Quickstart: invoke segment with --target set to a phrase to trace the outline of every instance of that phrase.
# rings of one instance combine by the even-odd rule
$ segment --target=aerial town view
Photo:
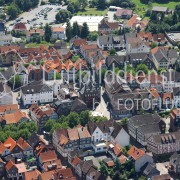
[[[180,0],[0,0],[0,180],[180,180]]]

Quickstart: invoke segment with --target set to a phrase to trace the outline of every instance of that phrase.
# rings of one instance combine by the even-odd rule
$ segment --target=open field
[[[76,14],[79,15],[86,15],[91,16],[89,15],[96,16],[102,16],[107,14],[108,10],[107,9],[105,10],[99,10],[95,8],[91,8],[87,7],[86,6],[85,11],[80,11]]]
[[[136,4],[136,8],[134,12],[141,16],[142,17],[144,17],[145,13],[147,9],[152,8],[147,4],[145,4],[141,3],[141,0],[131,0]],[[167,7],[171,9],[175,9],[175,7],[177,4],[177,2],[174,2],[172,1],[168,3],[152,3],[152,7],[155,6],[163,6]]]
[[[28,48],[32,48],[42,46],[40,45],[49,46],[53,44],[43,41],[39,44],[35,43],[30,43],[26,44],[27,49]]]

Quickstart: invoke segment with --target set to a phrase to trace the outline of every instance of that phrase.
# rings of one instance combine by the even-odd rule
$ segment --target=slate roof
[[[167,79],[167,81],[169,81],[180,82],[180,72],[178,72],[174,70],[173,71],[172,69],[164,73],[164,75]]]
[[[156,114],[145,114],[141,115],[137,115],[130,118],[129,121],[130,123],[137,127],[141,126],[146,125],[157,123],[159,123],[161,120],[160,116],[159,116]]]
[[[71,111],[76,111],[76,109],[78,109],[80,107],[87,108],[87,107],[86,103],[82,100],[78,98],[74,100],[72,104]]]
[[[180,87],[177,87],[173,88],[173,95],[175,96],[180,94]]]
[[[162,134],[152,135],[151,137],[153,138],[153,142],[159,144],[163,144],[164,142],[163,143],[164,139],[166,141],[167,140],[171,142],[172,144],[172,141],[170,140],[174,139],[178,141],[180,140],[180,132],[178,131],[179,132],[174,132],[166,134]]]
[[[0,32],[3,31],[5,31],[5,27],[4,23],[0,23]]]
[[[24,95],[25,94],[37,93],[51,91],[53,90],[47,85],[42,83],[42,81],[36,81],[38,82],[34,82],[25,86],[24,85],[21,89]]]
[[[88,172],[87,174],[88,176],[93,178],[93,180],[100,180],[107,179],[103,176],[105,175],[103,175],[93,167],[91,167]]]
[[[110,121],[105,121],[95,122],[97,123],[93,122],[89,122],[88,125],[88,129],[91,135],[92,135],[94,131],[97,127],[104,133],[110,133],[110,127],[114,127],[114,129],[111,135],[113,138],[117,138],[116,137],[121,129],[122,129],[122,126],[117,123],[113,120],[108,120]]]
[[[122,44],[123,43],[124,45],[124,37],[123,36],[119,36],[107,35],[101,35],[103,36],[99,36],[99,43],[102,45],[113,44],[114,42],[118,42],[120,44],[121,43]]]
[[[174,164],[179,165],[180,163],[180,153],[179,155],[176,151],[170,158],[170,161],[173,161]]]
[[[14,68],[13,67],[9,67],[7,70],[3,71],[0,72],[0,74],[2,74],[5,79],[8,80],[13,76],[14,72]]]
[[[142,169],[144,175],[148,176],[152,174],[152,175],[157,174],[159,173],[160,175],[160,171],[156,169],[156,165],[151,163],[146,163]]]

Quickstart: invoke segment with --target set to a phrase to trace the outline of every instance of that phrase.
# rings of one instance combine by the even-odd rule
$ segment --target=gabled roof
[[[26,25],[24,23],[18,22],[20,23],[16,23],[13,28],[15,30],[27,30]]]
[[[38,180],[39,175],[42,173],[40,172],[36,169],[35,170],[27,172],[25,172],[24,176],[24,180]]]
[[[13,150],[16,145],[16,141],[10,137],[9,136],[7,140],[6,138],[6,142],[5,140],[4,145],[6,147],[11,151]]]
[[[173,88],[173,95],[175,96],[180,95],[180,87],[177,87]]]
[[[75,156],[72,161],[71,163],[75,166],[77,166],[77,165],[81,160],[79,157]]]
[[[26,113],[21,111],[22,110],[18,110],[9,114],[5,114],[1,119],[0,121],[2,122],[3,121],[7,122],[5,123],[8,124],[15,124],[19,122],[21,120],[23,119],[21,118],[29,119],[29,117]]]
[[[18,110],[18,104],[11,104],[9,105],[1,105],[0,108],[0,112],[5,112],[5,113],[9,112],[13,112],[17,110]]]
[[[117,15],[118,17],[123,15],[130,16],[133,14],[133,10],[127,9],[117,9],[116,13],[116,17]]]
[[[10,160],[10,162],[9,160],[5,167],[8,172],[12,167],[15,167],[16,168],[18,173],[25,173],[27,171],[26,167],[24,163],[15,164],[14,162]]]
[[[135,160],[136,160],[145,154],[145,152],[143,150],[139,149],[134,146],[133,146],[129,149],[128,154],[130,156]]]
[[[53,161],[57,160],[57,156],[54,150],[50,150],[40,153],[40,156],[39,156],[42,162],[44,163],[49,161]]]
[[[28,149],[27,148],[31,149],[32,151],[32,148],[24,139],[20,137],[17,141],[17,145],[24,151]]]
[[[27,94],[36,93],[45,92],[49,91],[52,92],[52,89],[47,85],[42,83],[42,81],[38,81],[34,82],[25,86],[24,85],[21,89],[23,93],[23,94]]]

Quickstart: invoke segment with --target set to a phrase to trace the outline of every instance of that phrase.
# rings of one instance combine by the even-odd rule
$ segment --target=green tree
[[[9,15],[11,19],[17,18],[17,17],[20,12],[19,8],[17,7],[15,3],[12,3],[9,7],[8,5],[7,12],[8,16]]]
[[[112,56],[116,54],[116,50],[113,48],[109,50],[109,54]]]
[[[67,116],[67,121],[70,128],[72,128],[78,125],[79,123],[80,125],[80,121],[78,113],[73,112],[69,112],[71,113]]]
[[[96,32],[90,32],[87,39],[90,41],[97,41],[98,35],[98,33]]]
[[[48,25],[50,24],[46,24],[45,27],[45,41],[50,42],[51,37],[52,35],[52,31],[50,26]]]
[[[128,121],[128,118],[123,118],[120,123],[122,124],[120,125],[127,125]]]
[[[84,10],[87,5],[88,5],[88,1],[86,0],[79,0],[79,2],[81,10]]]
[[[82,27],[81,34],[82,39],[83,38],[87,38],[89,34],[89,28],[86,22],[84,22]]]
[[[56,121],[51,119],[47,121],[44,126],[44,130],[48,132],[50,132],[54,126],[56,122],[54,122]]]
[[[61,74],[60,73],[56,73],[56,80],[62,79],[61,78]]]
[[[70,22],[67,22],[66,30],[66,34],[67,40],[68,42],[72,37],[72,28]]]
[[[106,0],[97,0],[97,8],[100,9],[104,10],[106,7]]]
[[[14,89],[18,88],[22,85],[21,82],[21,77],[17,74],[11,78],[9,82],[9,85]]]
[[[108,176],[108,169],[106,165],[102,162],[100,162],[100,166],[101,164],[100,168],[100,172],[106,177]]]
[[[144,64],[139,64],[136,69],[137,73],[138,71],[142,71],[146,74],[148,74],[148,70],[149,71],[147,66]]]
[[[30,137],[31,133],[29,132],[27,128],[23,129],[22,129],[18,131],[18,137],[21,137],[26,140]]]
[[[85,126],[90,120],[91,122],[91,118],[90,113],[87,109],[86,111],[82,111],[80,114],[80,121],[82,126]]]
[[[67,10],[71,12],[73,15],[75,13],[75,9],[73,3],[69,3],[67,7]]]
[[[74,36],[78,35],[76,36],[80,36],[80,28],[77,22],[74,22],[72,28],[72,35]]]
[[[56,21],[60,23],[68,22],[68,21],[71,16],[71,12],[67,10],[63,9],[61,9],[56,15]]]

